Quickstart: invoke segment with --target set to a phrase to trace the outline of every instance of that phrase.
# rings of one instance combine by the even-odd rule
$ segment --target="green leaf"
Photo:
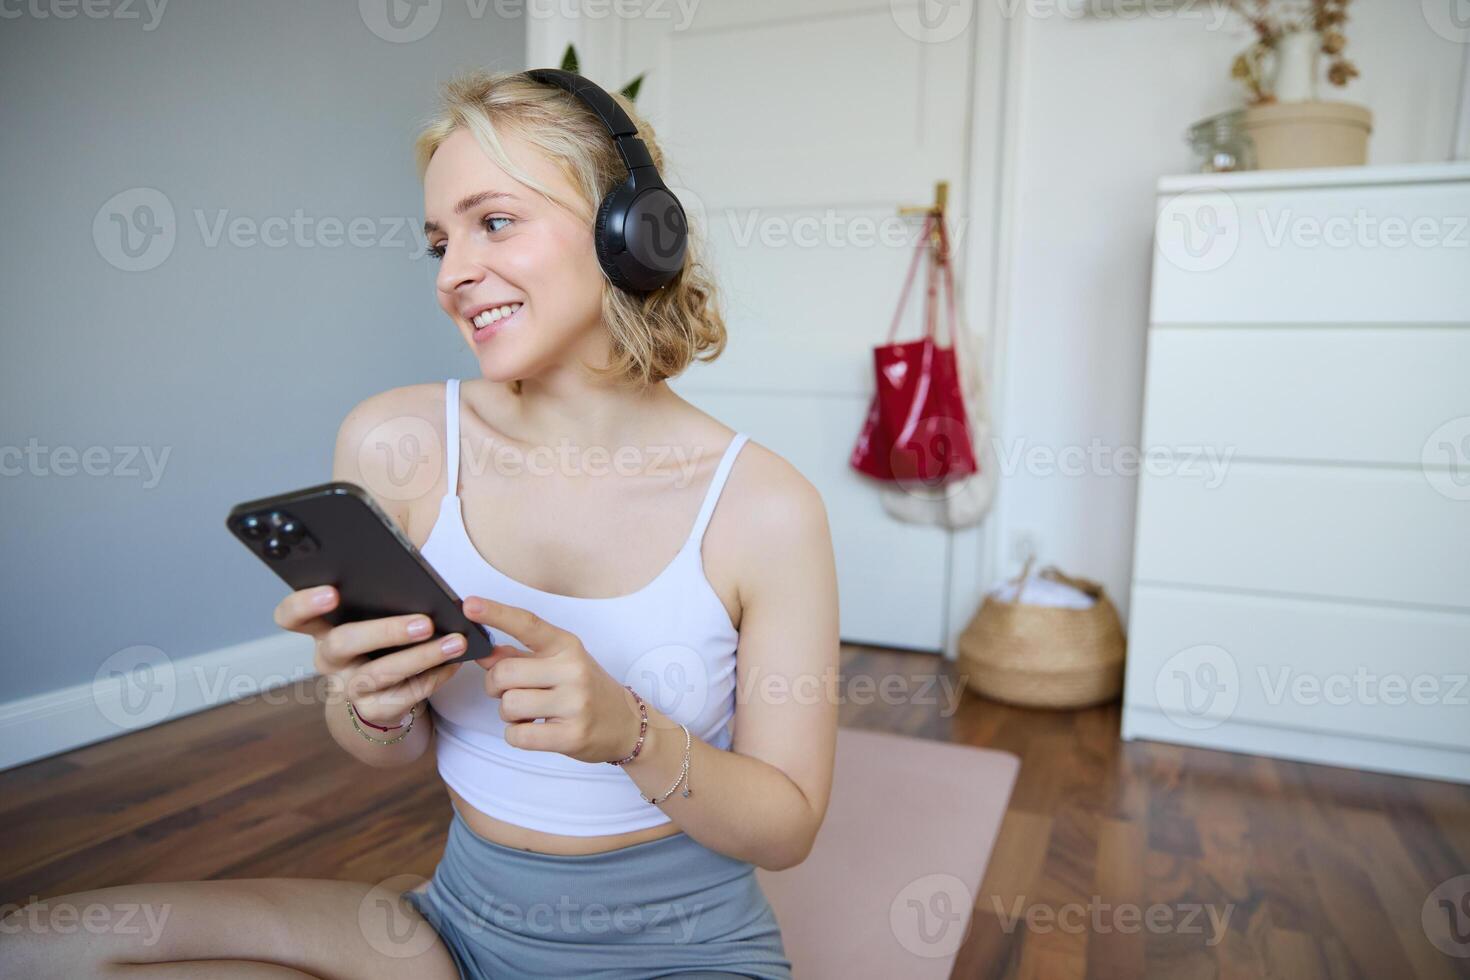
[[[564,54],[561,65],[561,69],[575,74],[578,73],[579,66],[576,52],[573,44],[569,43]]]
[[[646,73],[641,73],[632,80],[621,90],[621,94],[630,101],[635,101]]]

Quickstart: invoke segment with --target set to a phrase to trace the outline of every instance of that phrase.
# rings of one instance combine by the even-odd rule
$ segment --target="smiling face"
[[[602,326],[601,302],[605,279],[596,258],[590,224],[520,183],[485,153],[469,131],[459,127],[438,146],[424,174],[426,233],[429,248],[440,260],[436,284],[437,300],[478,358],[483,376],[496,382],[531,377],[558,366],[571,366],[578,361],[601,364],[607,357],[607,332]],[[512,133],[501,131],[502,145],[511,160],[565,201],[580,201],[580,194],[550,158]]]

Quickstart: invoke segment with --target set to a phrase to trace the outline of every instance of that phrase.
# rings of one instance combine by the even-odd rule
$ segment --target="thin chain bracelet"
[[[648,803],[655,805],[665,802],[671,797],[681,784],[685,784],[681,797],[689,797],[692,792],[692,787],[686,783],[690,768],[690,751],[692,742],[690,733],[687,726],[680,725],[685,735],[685,741],[684,754],[679,775],[663,796],[662,798],[641,797]]]
[[[623,759],[617,760],[607,760],[609,764],[620,767],[636,759],[640,753],[644,743],[648,725],[648,714],[646,704],[639,694],[630,686],[625,685],[625,689],[634,696],[640,715],[640,728],[636,743],[631,753]]]
[[[417,703],[409,713],[407,723],[402,732],[393,738],[385,739],[376,738],[365,732],[359,723],[359,718],[352,703],[348,701],[346,705],[348,715],[351,719],[354,730],[365,739],[378,745],[390,745],[401,741],[408,736],[412,729],[414,721],[418,715],[422,702]]]

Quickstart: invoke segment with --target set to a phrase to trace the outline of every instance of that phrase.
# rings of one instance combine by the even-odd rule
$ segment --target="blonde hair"
[[[439,108],[417,136],[414,153],[421,182],[434,152],[456,129],[465,128],[496,163],[518,180],[584,221],[590,230],[603,195],[626,177],[626,169],[602,122],[573,95],[518,74],[477,69],[457,74],[441,88]],[[715,283],[701,258],[693,226],[682,270],[661,289],[645,295],[628,294],[604,278],[601,309],[611,339],[612,359],[606,367],[588,366],[595,376],[638,389],[680,374],[693,360],[712,361],[723,351],[727,337]],[[514,134],[554,160],[580,194],[580,200],[566,201],[510,160],[501,142],[501,131]],[[652,129],[622,94],[611,93],[633,121],[659,170],[663,173],[663,156]]]

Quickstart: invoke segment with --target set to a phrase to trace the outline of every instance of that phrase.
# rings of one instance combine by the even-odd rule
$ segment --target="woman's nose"
[[[440,261],[436,281],[438,289],[447,293],[454,293],[459,287],[477,282],[484,274],[484,269],[462,250],[447,246],[444,256]]]

